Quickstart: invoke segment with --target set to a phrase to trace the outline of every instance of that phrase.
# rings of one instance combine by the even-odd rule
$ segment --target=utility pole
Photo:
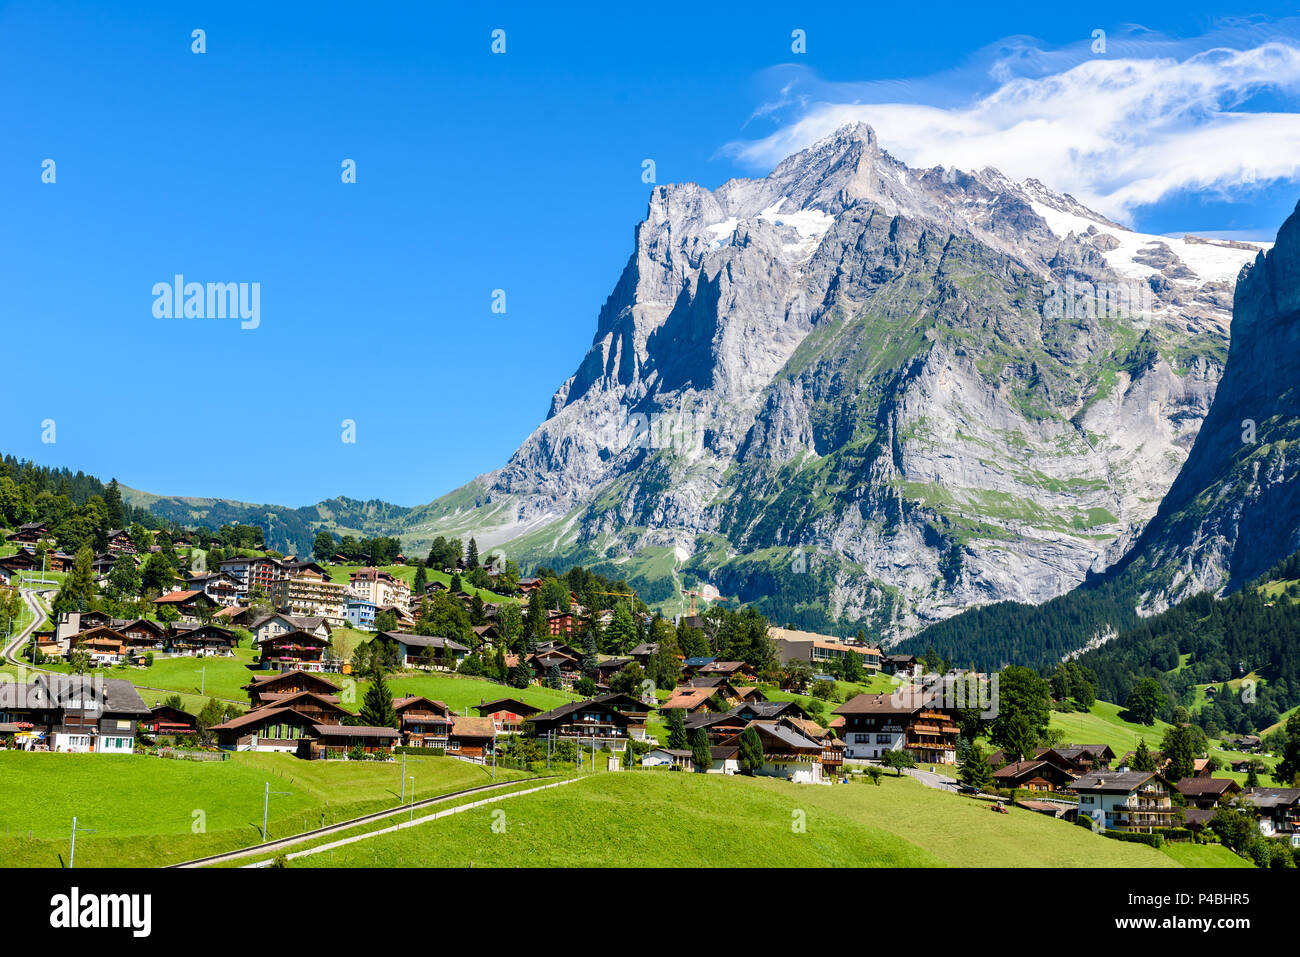
[[[264,813],[262,831],[262,842],[265,843],[267,839],[267,824],[269,804],[269,797],[273,793],[277,795],[289,795],[293,792],[271,792],[269,788],[269,780],[265,783],[264,806]]]
[[[405,789],[406,775],[405,771],[406,761],[406,753],[403,751],[402,758],[401,785],[401,796],[399,800],[399,807],[401,803],[405,803]]]
[[[73,819],[70,852],[68,868],[73,869],[75,858],[75,849],[76,835],[79,830],[88,833],[95,833],[95,829],[79,828],[77,824],[77,819],[74,815]]]

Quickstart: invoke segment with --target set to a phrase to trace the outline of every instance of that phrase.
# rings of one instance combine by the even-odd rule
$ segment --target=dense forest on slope
[[[1102,647],[1080,655],[1079,662],[1097,675],[1096,696],[1122,704],[1137,681],[1149,676],[1159,681],[1167,696],[1169,709],[1182,704],[1208,732],[1252,733],[1278,722],[1281,714],[1300,703],[1300,553],[1296,553],[1228,597],[1219,599],[1202,592],[1143,622]],[[1198,709],[1198,685],[1218,686]]]
[[[896,653],[920,655],[931,649],[960,664],[970,663],[980,670],[996,670],[1009,663],[1041,669],[1053,666],[1063,658],[1109,636],[1120,634],[1137,626],[1136,598],[1127,582],[1121,579],[1083,586],[1040,605],[1005,601],[973,609],[933,625],[892,649]]]

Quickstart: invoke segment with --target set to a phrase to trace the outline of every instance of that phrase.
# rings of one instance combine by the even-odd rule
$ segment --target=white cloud
[[[757,109],[755,118],[787,115],[786,123],[764,138],[730,144],[725,149],[747,165],[766,168],[850,122],[864,120],[876,130],[883,148],[913,166],[996,167],[1015,179],[1034,177],[1116,219],[1131,221],[1133,211],[1188,189],[1229,194],[1267,181],[1296,178],[1300,171],[1300,114],[1259,108],[1260,102],[1291,98],[1300,92],[1300,43],[1274,29],[1269,40],[1258,23],[1234,23],[1198,44],[1133,32],[1116,38],[1109,56],[1090,56],[1085,44],[1068,50],[1042,51],[1020,37],[984,52],[983,62],[941,76],[903,83],[825,84],[806,72],[784,82],[779,101]],[[1236,48],[1210,43],[1215,39],[1254,43]],[[815,91],[799,97],[795,89],[801,84]],[[978,85],[987,88],[972,98],[968,92]]]

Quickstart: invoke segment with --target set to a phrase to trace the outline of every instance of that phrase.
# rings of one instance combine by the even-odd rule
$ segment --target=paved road
[[[14,637],[3,650],[3,655],[5,659],[15,664],[22,665],[23,663],[17,656],[15,652],[38,627],[44,622],[47,613],[38,603],[34,592],[20,587],[20,595],[33,613],[32,621]]]
[[[943,776],[937,773],[931,773],[928,769],[929,765],[906,770],[903,772],[915,778],[928,787],[953,792],[957,787],[957,782],[951,778]]]

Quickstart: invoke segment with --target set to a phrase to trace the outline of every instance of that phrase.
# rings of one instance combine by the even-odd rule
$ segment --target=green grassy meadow
[[[779,780],[653,771],[596,774],[574,784],[514,799],[404,831],[372,838],[330,853],[293,860],[290,866],[613,866],[658,867],[788,866],[807,867],[929,866],[1060,867],[1085,866],[1175,867],[1181,862],[1152,848],[1109,840],[1077,826],[1016,808],[1006,815],[991,814],[988,805],[931,789],[908,777],[882,779],[881,785],[798,786]],[[505,833],[492,831],[496,809],[505,810]]]
[[[11,867],[65,867],[73,816],[93,833],[78,834],[76,866],[158,866],[259,843],[265,785],[270,781],[271,795],[268,833],[274,838],[399,805],[402,762],[303,761],[287,754],[239,753],[222,762],[170,760],[139,755],[64,754],[0,752],[0,862]],[[451,758],[408,756],[405,773],[413,778],[416,799],[490,783],[490,770]],[[497,780],[527,777],[523,772],[497,769]]]

